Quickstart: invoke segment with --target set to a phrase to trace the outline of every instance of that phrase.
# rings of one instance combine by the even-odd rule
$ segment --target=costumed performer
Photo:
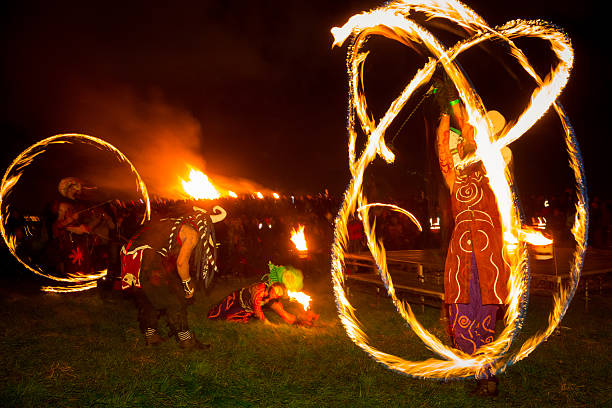
[[[300,270],[289,266],[278,266],[268,263],[270,273],[264,276],[267,280],[255,283],[249,286],[234,291],[227,296],[219,303],[211,308],[208,314],[208,318],[214,320],[225,320],[245,323],[255,318],[265,323],[269,322],[262,310],[262,306],[268,306],[278,314],[283,320],[289,324],[301,325],[308,324],[284,309],[280,298],[287,295],[288,290],[296,292],[301,290],[303,286],[303,275]]]
[[[207,349],[211,346],[202,344],[189,329],[187,314],[187,300],[193,298],[197,283],[208,287],[216,271],[216,242],[213,223],[223,220],[227,213],[220,207],[215,205],[216,214],[210,215],[205,211],[196,207],[192,213],[176,218],[167,218],[149,222],[140,229],[121,250],[122,278],[122,289],[134,288],[138,305],[138,319],[147,345],[156,345],[165,340],[159,334],[158,322],[161,314],[166,314],[169,328],[169,336],[175,335],[182,349]]]
[[[435,95],[441,111],[437,129],[437,148],[439,164],[446,184],[450,191],[454,225],[445,262],[444,277],[445,303],[448,315],[449,329],[454,346],[468,354],[473,354],[483,345],[494,341],[496,318],[508,296],[509,265],[504,258],[502,227],[495,196],[490,186],[484,166],[480,161],[459,172],[456,166],[465,156],[475,151],[474,129],[467,121],[467,114],[458,97],[454,85],[447,80],[439,80],[433,83],[437,91]],[[480,396],[494,396],[498,394],[498,379],[487,369],[481,376],[477,376],[477,385],[473,393]],[[489,113],[498,134],[503,129],[505,122],[500,114]],[[508,157],[509,148],[503,155]]]

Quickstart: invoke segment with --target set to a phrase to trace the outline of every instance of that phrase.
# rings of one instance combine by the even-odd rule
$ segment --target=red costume
[[[489,185],[488,179],[478,164],[478,168],[463,175],[456,175],[451,198],[455,225],[449,246],[445,266],[445,300],[446,304],[457,303],[470,303],[470,269],[472,254],[474,255],[478,271],[482,300],[482,304],[503,304],[508,294],[509,269],[503,258],[503,245],[501,221],[494,195]]]

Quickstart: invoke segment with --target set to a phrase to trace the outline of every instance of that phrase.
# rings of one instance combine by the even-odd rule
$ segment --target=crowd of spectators
[[[320,262],[327,262],[332,238],[333,222],[340,201],[325,193],[314,196],[292,196],[261,198],[249,195],[233,198],[223,198],[215,200],[171,200],[159,198],[151,198],[151,220],[183,215],[197,206],[211,212],[216,205],[223,207],[227,213],[225,220],[214,225],[218,246],[219,275],[248,276],[261,276],[267,272],[269,260],[277,264],[293,264],[316,258]],[[6,229],[16,240],[16,248],[19,254],[34,264],[55,275],[65,274],[71,252],[58,248],[59,235],[52,226],[57,218],[57,203],[50,203],[41,214],[34,216],[25,216],[13,211]],[[143,200],[131,201],[110,200],[101,204],[91,203],[82,203],[85,209],[95,207],[97,213],[107,215],[113,220],[114,228],[108,234],[112,243],[100,251],[99,238],[94,233],[78,235],[69,233],[69,239],[86,249],[84,259],[90,258],[90,269],[109,268],[109,276],[119,276],[119,250],[140,227],[145,213],[145,206]],[[305,226],[305,233],[308,249],[306,253],[299,253],[290,239],[292,230],[297,230],[300,225]],[[87,217],[88,211],[83,211],[83,217]]]
[[[218,247],[220,275],[247,277],[266,274],[268,261],[278,264],[298,264],[308,257],[315,259],[324,266],[329,264],[330,249],[333,238],[333,224],[340,205],[340,198],[325,193],[312,196],[289,196],[261,198],[247,194],[238,198],[223,198],[215,200],[179,200],[151,199],[151,218],[160,218],[177,216],[188,211],[195,205],[210,210],[217,204],[227,211],[227,219],[215,225]],[[430,203],[422,196],[387,202],[409,210],[421,224],[422,231],[406,216],[387,207],[375,207],[370,210],[370,221],[376,220],[376,234],[388,250],[439,248],[444,245],[444,231],[446,226],[439,207]],[[52,229],[55,216],[54,204],[50,204],[40,216],[26,216],[13,211],[5,228],[17,241],[17,250],[36,264],[63,274],[62,263],[66,261],[67,254],[58,253]],[[144,204],[140,201],[126,201],[114,200],[105,202],[98,210],[112,217],[115,229],[109,232],[111,244],[96,252],[97,236],[85,237],[92,258],[91,267],[109,267],[109,275],[119,275],[118,251],[139,228],[144,214]],[[521,201],[526,224],[545,223],[545,229],[554,239],[557,246],[573,246],[571,230],[574,218],[573,192],[569,191],[554,197],[533,195]],[[590,201],[589,247],[594,248],[606,248],[612,245],[612,230],[610,226],[610,202],[594,197]],[[367,250],[361,221],[356,217],[349,219],[349,252],[359,252]],[[290,239],[292,229],[297,229],[299,225],[304,225],[308,248],[307,255],[298,252]]]

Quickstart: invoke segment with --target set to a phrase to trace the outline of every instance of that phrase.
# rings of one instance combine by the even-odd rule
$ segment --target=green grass
[[[200,339],[213,345],[212,351],[183,353],[173,339],[155,348],[146,348],[136,322],[136,310],[131,301],[116,293],[92,292],[63,295],[28,293],[5,287],[0,291],[0,369],[2,374],[0,405],[20,407],[60,406],[125,407],[321,407],[428,407],[519,406],[523,407],[610,406],[611,336],[610,312],[612,301],[604,295],[593,296],[588,314],[584,309],[584,300],[577,296],[557,333],[525,360],[511,367],[501,376],[500,395],[494,399],[480,399],[469,396],[472,381],[438,381],[414,379],[392,372],[370,358],[348,339],[337,317],[328,275],[319,272],[318,277],[307,279],[306,291],[313,295],[313,309],[322,315],[317,327],[308,329],[286,326],[268,310],[267,314],[278,325],[268,326],[257,323],[241,324],[208,321],[205,316],[209,307],[230,291],[242,285],[237,281],[220,281],[208,297],[200,296],[189,310],[190,324]],[[354,290],[351,298],[373,344],[382,349],[412,359],[433,357],[405,325],[386,298],[376,299],[374,292]],[[523,337],[534,332],[547,318],[551,298],[533,297]],[[445,332],[438,326],[439,310],[429,307],[422,311],[420,307],[414,307],[421,322],[443,338]]]

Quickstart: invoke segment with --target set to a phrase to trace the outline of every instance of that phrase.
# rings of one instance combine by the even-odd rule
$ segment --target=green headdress
[[[303,276],[302,271],[291,266],[278,266],[268,262],[269,274],[263,276],[262,279],[268,278],[268,285],[278,282],[283,283],[287,289],[287,290],[297,292],[303,288]]]

